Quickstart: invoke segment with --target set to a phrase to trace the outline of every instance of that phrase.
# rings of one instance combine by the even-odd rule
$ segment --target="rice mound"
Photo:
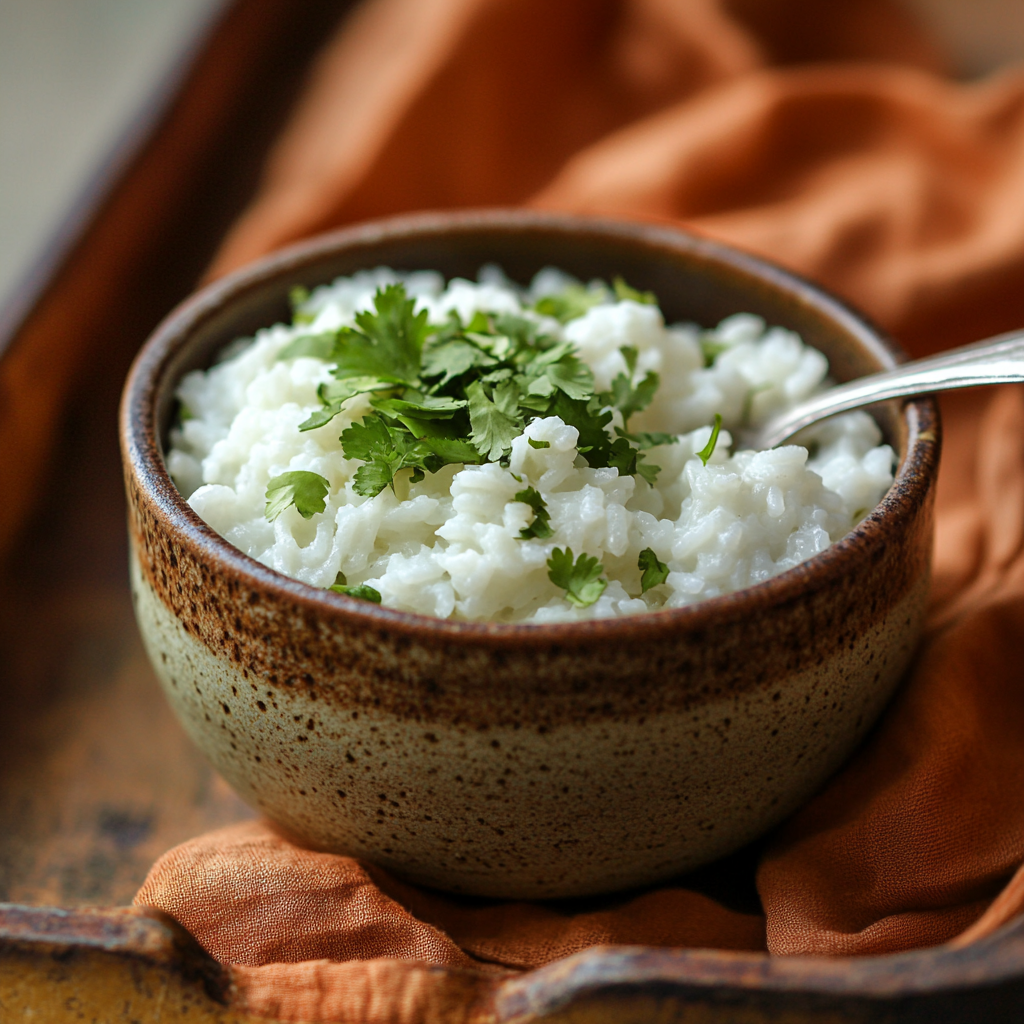
[[[573,280],[555,269],[542,270],[526,290],[507,280],[497,268],[484,267],[478,282],[378,268],[318,288],[300,308],[313,323],[295,327],[278,324],[232,344],[211,369],[186,374],[177,392],[184,414],[172,431],[167,464],[175,483],[199,516],[230,543],[270,568],[319,588],[331,587],[341,571],[350,585],[369,584],[389,608],[460,620],[540,623],[633,614],[692,603],[767,580],[824,550],[876,506],[893,481],[894,453],[871,417],[861,411],[834,418],[800,435],[801,444],[729,454],[732,430],[809,396],[826,382],[828,361],[794,334],[747,313],[734,314],[710,331],[691,324],[666,325],[658,306],[612,298],[564,324],[528,309],[538,298],[558,292]],[[627,366],[620,350],[629,345],[638,351],[636,374],[657,371],[661,383],[650,406],[630,420],[630,430],[678,434],[678,442],[650,449],[649,460],[663,468],[654,486],[612,468],[591,469],[576,450],[578,431],[555,416],[535,419],[513,443],[508,465],[449,466],[412,484],[407,470],[376,497],[364,498],[351,485],[360,461],[344,458],[338,435],[372,410],[366,394],[351,399],[332,423],[303,433],[297,426],[321,406],[316,388],[331,379],[328,362],[310,356],[280,361],[277,354],[297,335],[352,325],[355,312],[371,308],[377,288],[398,281],[437,324],[453,309],[467,322],[476,311],[509,312],[539,321],[548,335],[573,341],[601,391]],[[574,607],[548,577],[547,562],[556,546],[599,558],[609,584],[598,600],[587,608]],[[264,516],[268,480],[293,469],[316,472],[331,482],[325,511],[307,520],[292,506],[271,523]],[[553,537],[520,539],[534,512],[513,496],[527,487],[538,490],[548,506]],[[638,554],[649,547],[670,569],[666,582],[641,595]],[[714,413],[722,414],[724,430],[706,467],[696,455],[709,441]],[[528,444],[529,438],[550,443],[540,450]]]

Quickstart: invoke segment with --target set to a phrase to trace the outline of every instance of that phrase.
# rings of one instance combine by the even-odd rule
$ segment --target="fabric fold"
[[[535,904],[460,899],[409,885],[380,868],[347,857],[300,849],[262,820],[229,827],[181,844],[163,856],[154,866],[134,902],[162,909],[180,922],[212,956],[223,962],[252,966],[328,959],[339,962],[385,958],[494,972],[532,969],[596,945],[712,946],[736,950],[765,950],[764,918],[730,910],[699,893],[679,888],[665,888],[617,900],[604,909],[562,910]]]

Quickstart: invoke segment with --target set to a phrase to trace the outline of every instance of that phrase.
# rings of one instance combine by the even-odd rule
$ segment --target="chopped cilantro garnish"
[[[377,496],[386,486],[392,486],[396,474],[404,468],[424,469],[423,462],[431,454],[429,449],[400,426],[389,426],[380,415],[364,417],[362,421],[353,424],[343,432],[340,438],[346,458],[363,460],[365,464],[358,469],[354,477],[353,486],[356,492],[366,497]]]
[[[642,593],[646,593],[650,589],[665,582],[669,574],[669,567],[660,561],[652,548],[646,548],[640,552],[638,560],[638,568],[642,574],[641,581]]]
[[[407,298],[404,286],[399,284],[385,286],[375,294],[373,312],[364,310],[354,315],[358,329],[342,328],[338,333],[338,342],[333,358],[337,361],[332,373],[339,379],[366,376],[373,376],[399,384],[414,385],[419,375],[423,345],[431,329],[427,322],[428,313],[425,309],[414,314],[415,300]]]
[[[577,443],[578,449],[584,456],[591,467],[598,468],[608,465],[605,453],[611,447],[612,441],[605,428],[613,418],[610,410],[600,408],[596,399],[585,401],[572,399],[562,393],[558,393],[549,413],[559,417],[567,424],[576,428],[579,434]]]
[[[325,499],[330,487],[329,481],[318,474],[307,471],[290,471],[275,477],[269,481],[266,491],[266,503],[265,516],[268,521],[274,521],[285,509],[294,504],[300,515],[307,520],[315,514],[324,512],[326,505]]]
[[[711,366],[715,361],[719,355],[726,351],[731,347],[729,344],[718,341],[713,335],[706,335],[701,337],[700,344],[706,368]]]
[[[422,377],[426,379],[442,377],[436,386],[443,387],[451,380],[460,377],[474,368],[489,368],[497,365],[498,359],[474,343],[464,340],[452,339],[440,344],[435,342],[424,350],[421,372]]]
[[[470,440],[480,454],[491,461],[498,461],[510,450],[512,440],[522,432],[524,422],[518,411],[519,388],[513,380],[505,380],[496,385],[489,396],[483,383],[476,381],[467,388],[470,421],[472,430]]]
[[[526,390],[527,394],[545,397],[552,395],[557,388],[572,399],[588,400],[594,394],[594,382],[592,373],[588,366],[575,356],[571,342],[563,342],[534,356],[526,368],[524,376],[528,383]]]
[[[358,394],[394,390],[394,384],[372,377],[357,377],[344,380],[337,380],[319,385],[318,394],[325,407],[315,412],[298,426],[300,431],[307,431],[324,425],[340,413],[345,402]]]
[[[534,310],[540,314],[550,316],[564,322],[580,317],[593,307],[607,301],[609,296],[605,286],[588,287],[578,283],[571,283],[559,292],[543,297],[534,304]]]
[[[622,349],[628,372],[615,377],[611,391],[595,395],[593,374],[568,341],[558,341],[544,334],[531,318],[476,312],[466,325],[454,310],[443,325],[429,325],[426,310],[417,312],[403,285],[395,283],[377,291],[373,309],[357,313],[354,327],[316,335],[299,335],[281,351],[280,359],[315,356],[331,363],[331,379],[317,391],[323,405],[298,427],[304,431],[323,427],[342,411],[346,401],[368,393],[373,410],[340,435],[345,457],[363,461],[352,482],[357,493],[371,498],[393,484],[399,471],[410,468],[414,481],[447,465],[507,460],[513,441],[534,418],[556,415],[578,431],[578,450],[592,468],[611,467],[653,482],[659,469],[645,462],[642,448],[675,440],[667,435],[631,435],[621,428],[615,438],[608,431],[616,408],[625,422],[650,404],[659,379],[652,371],[634,385],[638,353],[633,347]],[[612,296],[605,286],[573,285],[543,307],[567,319]],[[534,449],[549,447],[549,442],[529,440]]]
[[[554,585],[566,591],[565,599],[578,608],[585,608],[595,603],[607,587],[607,580],[601,577],[605,569],[597,558],[582,553],[574,563],[572,550],[555,548],[547,562],[549,578]]]
[[[279,353],[277,358],[281,361],[305,356],[326,360],[330,360],[334,352],[336,344],[336,336],[333,332],[314,335],[300,335],[287,344]]]
[[[551,537],[553,533],[550,523],[550,516],[543,498],[536,489],[529,487],[516,493],[514,500],[529,505],[534,513],[534,519],[529,525],[521,530],[519,536],[523,539],[535,538],[544,539]]]
[[[701,459],[704,466],[706,466],[712,455],[716,447],[722,423],[722,418],[720,414],[716,413],[714,419],[714,423],[709,441],[703,449],[695,454]]]
[[[382,596],[377,590],[367,585],[348,586],[344,584],[335,583],[329,589],[334,592],[358,599],[378,604],[382,602]]]
[[[617,407],[622,414],[624,424],[635,413],[642,411],[649,405],[660,382],[659,374],[650,370],[636,386],[632,384],[631,375],[620,373],[613,379],[610,392],[605,392],[600,395],[600,399],[604,405]]]
[[[312,322],[315,318],[314,314],[302,311],[301,307],[309,300],[310,296],[309,290],[303,286],[297,285],[292,288],[289,293],[289,302],[292,310],[293,320],[293,324],[307,324]]]
[[[618,300],[630,300],[642,304],[657,305],[657,296],[651,291],[646,291],[642,292],[628,285],[621,276],[616,276],[613,280],[613,288],[615,295]]]
[[[663,432],[644,432],[630,433],[617,429],[617,434],[636,444],[641,451],[658,446],[677,443],[679,437]]]

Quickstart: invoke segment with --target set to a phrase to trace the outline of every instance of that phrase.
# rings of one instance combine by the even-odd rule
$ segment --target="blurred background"
[[[118,143],[161,94],[174,87],[175,77],[210,21],[229,0],[0,0],[0,309],[61,231],[74,231],[76,200],[119,159]],[[1024,0],[901,0],[929,23],[963,78],[983,77],[1024,58]]]

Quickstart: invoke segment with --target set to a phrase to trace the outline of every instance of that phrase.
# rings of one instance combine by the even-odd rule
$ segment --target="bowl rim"
[[[927,396],[904,401],[907,446],[891,486],[874,510],[842,538],[809,559],[763,582],[689,605],[631,615],[551,623],[509,623],[456,620],[397,610],[321,589],[270,569],[232,545],[199,517],[174,485],[164,461],[155,414],[162,384],[171,363],[201,325],[244,294],[344,249],[456,231],[553,232],[661,247],[738,270],[812,308],[837,323],[888,366],[904,361],[907,354],[866,316],[815,283],[758,256],[665,223],[531,211],[518,208],[487,208],[407,214],[364,222],[308,238],[272,252],[200,288],[167,315],[138,352],[127,377],[119,412],[119,434],[125,470],[146,494],[178,544],[189,546],[218,569],[322,618],[347,620],[350,625],[425,640],[441,636],[489,646],[585,645],[597,641],[634,640],[669,632],[696,632],[795,601],[843,580],[850,565],[879,552],[890,542],[891,525],[912,516],[934,485],[942,436],[937,401]]]

